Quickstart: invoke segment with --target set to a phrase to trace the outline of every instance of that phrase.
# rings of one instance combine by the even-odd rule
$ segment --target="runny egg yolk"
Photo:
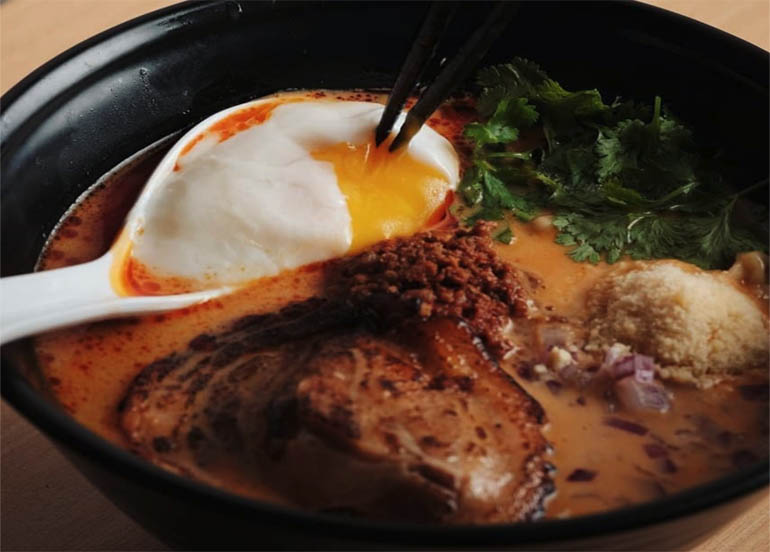
[[[445,204],[450,186],[444,175],[438,170],[413,158],[403,149],[394,153],[388,152],[386,143],[377,148],[372,141],[358,145],[341,143],[312,152],[312,156],[317,160],[330,162],[334,167],[338,185],[346,199],[352,227],[352,241],[349,252],[355,253],[370,245],[387,238],[410,235],[424,227]]]

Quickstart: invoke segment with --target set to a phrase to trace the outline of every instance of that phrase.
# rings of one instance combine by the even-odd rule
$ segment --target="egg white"
[[[366,102],[336,101],[303,101],[278,105],[264,123],[252,126],[223,141],[210,133],[183,154],[185,146],[216,123],[236,112],[271,100],[267,99],[239,105],[213,115],[188,132],[169,152],[156,170],[129,217],[129,231],[132,244],[132,256],[159,275],[184,277],[216,285],[232,284],[276,274],[284,270],[340,256],[348,251],[352,242],[351,217],[331,163],[314,159],[310,152],[345,142],[356,145],[370,141],[383,109],[382,105]],[[459,162],[452,145],[439,134],[426,126],[410,141],[408,154],[439,171],[454,190],[459,179]],[[403,115],[396,125],[396,131],[403,121]]]

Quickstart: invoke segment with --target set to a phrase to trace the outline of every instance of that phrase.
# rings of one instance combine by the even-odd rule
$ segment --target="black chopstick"
[[[433,82],[423,93],[419,100],[408,113],[399,133],[390,145],[388,150],[392,152],[407,144],[441,103],[468,75],[482,59],[492,44],[500,35],[506,27],[518,7],[518,2],[509,2],[503,1],[496,4],[483,24],[474,32],[455,58],[444,67]]]
[[[385,109],[375,132],[375,142],[378,147],[389,134],[409,95],[413,90],[425,67],[428,60],[433,57],[437,43],[450,21],[456,7],[456,2],[449,2],[435,1],[430,7],[428,13],[416,39],[413,43],[392,90]]]

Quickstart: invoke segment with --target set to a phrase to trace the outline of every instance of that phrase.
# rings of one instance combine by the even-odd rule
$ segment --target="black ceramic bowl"
[[[31,271],[47,235],[68,206],[98,177],[139,150],[228,106],[286,88],[374,88],[390,86],[427,7],[420,3],[290,3],[231,1],[181,4],[131,21],[80,44],[34,72],[2,98],[2,276]],[[163,471],[106,442],[78,424],[36,389],[36,368],[27,340],[2,348],[2,396],[43,430],[97,486],[138,522],[167,541],[188,548],[311,546],[315,547],[412,546],[673,549],[694,542],[744,509],[768,483],[767,461],[708,484],[647,504],[576,519],[475,527],[398,525],[317,515],[244,499]],[[766,177],[768,161],[768,53],[726,34],[664,11],[632,3],[538,2],[525,4],[485,61],[498,63],[518,54],[536,60],[568,87],[599,87],[607,98],[622,93],[648,102],[656,93],[742,168],[747,183]],[[482,18],[488,5],[463,5],[444,45],[450,55]]]

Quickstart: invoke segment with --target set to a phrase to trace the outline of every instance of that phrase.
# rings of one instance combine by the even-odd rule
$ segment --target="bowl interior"
[[[116,164],[163,137],[190,126],[222,108],[283,89],[302,88],[383,88],[391,85],[427,8],[423,3],[391,3],[216,2],[175,6],[130,22],[87,41],[42,67],[3,97],[2,124],[2,276],[30,271],[55,223],[80,194]],[[737,186],[747,185],[766,177],[768,161],[768,53],[709,27],[645,6],[622,2],[525,2],[502,38],[494,45],[484,64],[503,62],[516,55],[534,60],[567,88],[599,88],[605,100],[621,95],[650,103],[656,94],[736,167]],[[172,477],[151,469],[78,427],[28,384],[35,376],[34,362],[24,342],[3,348],[3,394],[43,428],[61,438],[64,432],[80,450],[105,456],[127,471],[144,469],[162,479]],[[442,46],[443,55],[452,56],[485,14],[485,3],[462,4]],[[703,507],[767,483],[767,464],[732,479],[730,489],[695,496]],[[636,525],[660,517],[659,511],[637,509]]]

